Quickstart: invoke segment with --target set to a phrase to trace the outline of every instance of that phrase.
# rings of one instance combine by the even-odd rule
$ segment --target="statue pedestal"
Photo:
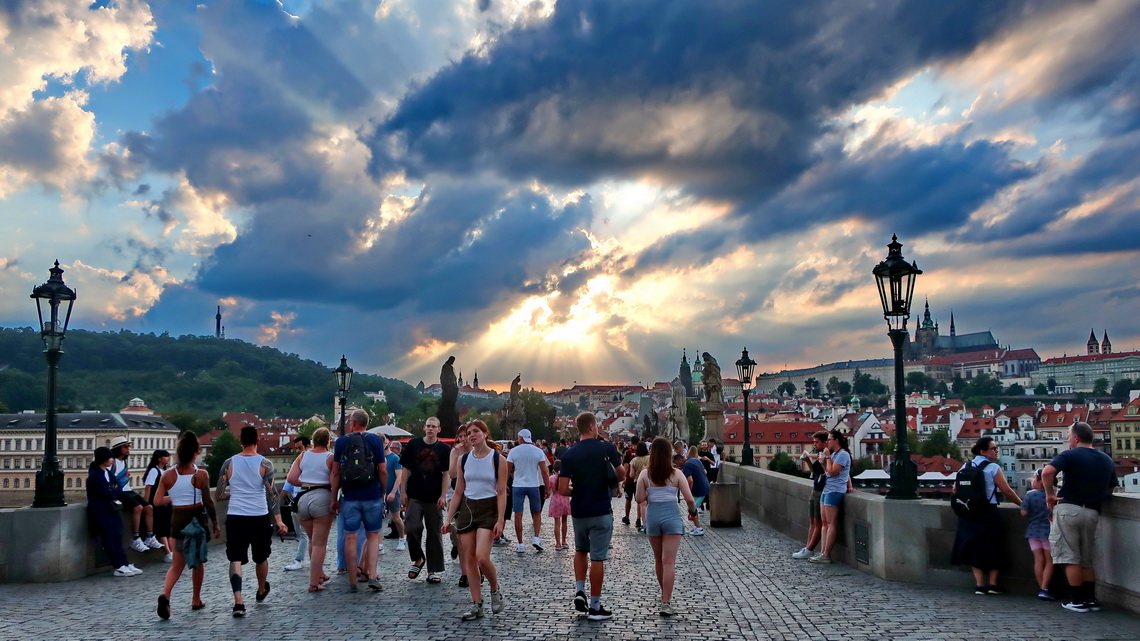
[[[704,439],[715,439],[719,444],[724,444],[724,416],[723,409],[718,406],[716,407],[706,407],[702,409],[705,423],[705,432]]]

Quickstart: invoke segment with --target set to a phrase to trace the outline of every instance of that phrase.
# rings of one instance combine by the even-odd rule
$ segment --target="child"
[[[557,489],[561,460],[554,460],[552,471],[547,483],[548,493],[550,497],[549,516],[554,519],[555,551],[569,550],[567,540],[568,518],[570,514],[570,502],[569,498],[558,493]]]
[[[1040,589],[1037,598],[1047,601],[1057,600],[1050,593],[1048,589],[1052,578],[1053,566],[1049,541],[1049,533],[1052,514],[1047,505],[1041,477],[1042,470],[1038,469],[1032,476],[1032,490],[1026,494],[1021,505],[1021,515],[1028,518],[1025,534],[1034,557],[1035,576]]]

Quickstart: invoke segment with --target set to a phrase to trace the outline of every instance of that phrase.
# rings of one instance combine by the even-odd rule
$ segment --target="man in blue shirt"
[[[1101,607],[1095,596],[1094,546],[1093,541],[1103,503],[1116,485],[1115,467],[1111,458],[1093,447],[1094,432],[1086,422],[1075,422],[1069,431],[1068,438],[1070,449],[1060,453],[1043,469],[1042,480],[1045,486],[1047,506],[1054,510],[1049,539],[1054,564],[1063,566],[1071,595],[1062,602],[1064,608],[1077,612],[1099,611]],[[1055,490],[1054,480],[1058,472],[1064,472],[1064,482],[1059,491]]]
[[[339,491],[343,491],[338,502],[334,501],[331,506],[332,513],[342,515],[346,533],[345,550],[355,550],[359,530],[362,524],[366,534],[366,543],[359,569],[360,577],[367,581],[368,587],[378,592],[384,589],[375,573],[384,514],[384,484],[387,480],[387,473],[383,439],[377,435],[366,432],[369,416],[365,410],[357,409],[347,418],[345,426],[348,433],[338,438],[335,443],[330,476],[332,496],[337,497]],[[357,592],[357,569],[350,565],[348,574],[351,592]],[[370,471],[370,477],[363,482],[351,478]]]
[[[601,594],[604,577],[604,563],[607,558],[613,527],[612,498],[620,495],[623,474],[620,456],[613,444],[600,439],[596,416],[588,411],[577,415],[575,422],[580,434],[580,442],[568,449],[562,457],[558,485],[559,494],[571,497],[571,516],[574,524],[575,546],[574,568],[576,587],[574,606],[578,611],[587,612],[588,620],[601,621],[612,618],[612,613],[601,604]],[[588,568],[590,577],[590,596],[588,609],[584,586]]]
[[[396,533],[398,538],[397,551],[404,551],[407,545],[404,521],[401,515],[402,507],[402,497],[397,484],[397,473],[401,470],[400,457],[402,446],[400,442],[385,439],[387,452],[386,456],[387,478],[385,507],[388,514],[390,524]]]

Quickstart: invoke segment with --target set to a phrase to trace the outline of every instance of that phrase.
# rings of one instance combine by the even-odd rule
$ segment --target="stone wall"
[[[948,564],[957,521],[947,501],[932,500],[894,501],[875,494],[857,492],[846,497],[841,513],[841,527],[833,554],[834,560],[886,580],[931,584],[968,589],[974,584],[969,568],[959,568]],[[1140,506],[1140,497],[1118,495],[1106,505],[1098,526],[1096,567],[1098,578],[1098,598],[1105,603],[1140,615]],[[800,542],[807,539],[810,481],[758,468],[746,468],[726,462],[721,473],[721,480],[739,483],[742,509],[762,522]],[[1036,593],[1032,557],[1024,536],[1024,521],[1015,505],[1001,505],[999,512],[1005,534],[1005,552],[1009,563],[1001,578],[1002,586],[1017,593]],[[1055,582],[1063,581],[1060,571],[1055,573]],[[788,555],[799,548],[789,548]]]

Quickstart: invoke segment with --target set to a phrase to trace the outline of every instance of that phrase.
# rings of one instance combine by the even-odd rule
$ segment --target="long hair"
[[[829,432],[830,436],[836,440],[842,450],[848,450],[848,440],[846,436],[838,430],[834,429]]]
[[[674,472],[672,461],[673,449],[667,438],[657,437],[653,441],[649,449],[649,463],[647,467],[649,478],[655,485],[662,486],[666,484]]]
[[[488,426],[480,419],[474,419],[467,424],[468,430],[473,429],[478,429],[486,435],[486,442],[488,446],[498,452],[502,453],[502,445],[492,439],[490,433]]]
[[[151,469],[158,468],[159,464],[161,458],[170,456],[170,453],[164,449],[156,449],[152,454],[150,460],[143,477],[145,480]]]
[[[177,444],[176,453],[178,464],[184,466],[192,464],[196,455],[200,450],[200,445],[197,436],[192,432],[183,432]]]

